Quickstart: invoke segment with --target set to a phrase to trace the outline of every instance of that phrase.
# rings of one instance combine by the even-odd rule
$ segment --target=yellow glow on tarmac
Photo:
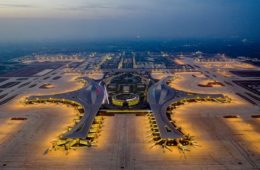
[[[179,155],[179,151],[175,148],[177,147],[168,147],[173,151],[171,152],[166,149],[164,151],[161,145],[154,145],[155,143],[153,142],[151,137],[147,137],[150,135],[149,129],[150,131],[150,124],[148,118],[145,116],[136,116],[134,120],[133,121],[133,125],[131,126],[137,126],[135,134],[136,133],[135,137],[137,142],[136,151],[137,149],[139,153],[140,152],[145,155],[146,154],[150,156],[152,155],[155,157],[159,155],[163,160],[163,157],[177,158],[181,155]]]
[[[73,120],[77,117],[78,113],[78,112],[74,107],[65,105],[66,104],[54,104],[50,103],[42,104],[36,104],[26,105],[21,102],[24,98],[24,96],[20,97],[22,98],[18,98],[10,103],[10,104],[7,106],[11,108],[8,110],[15,111],[24,112],[28,111],[33,112],[37,111],[37,113],[32,113],[35,114],[49,114],[50,116],[49,118],[50,120],[48,125],[52,127],[53,127],[41,136],[42,140],[37,140],[38,144],[37,142],[38,147],[36,148],[37,152],[38,153],[42,153],[46,150],[52,146],[52,142],[58,139],[58,138],[62,133],[62,132],[66,131],[67,127],[74,124]],[[68,157],[65,150],[58,150],[56,151],[52,151],[48,152],[48,156],[50,154],[56,158],[54,159],[60,159],[58,160]],[[78,156],[78,151],[74,151],[73,148],[69,153],[68,155],[74,159],[76,159],[72,156]],[[52,115],[55,115],[55,122],[51,121],[52,117]],[[17,122],[24,122],[28,121],[32,118],[29,116],[28,120],[24,121],[14,121]],[[8,129],[7,133],[11,133],[10,129]],[[3,129],[6,131],[6,128],[2,128],[0,130]],[[4,122],[3,126],[6,124]],[[46,113],[41,113],[41,112],[45,112]],[[60,120],[58,120],[59,118],[60,116]]]
[[[82,148],[78,148],[74,150],[72,149],[68,151],[60,150],[52,151],[48,152],[48,156],[52,158],[53,159],[55,159],[61,161],[74,161],[79,160],[79,159],[83,153],[84,149]]]
[[[188,92],[194,93],[211,94],[222,94],[231,98],[231,103],[225,103],[224,105],[232,106],[236,106],[241,105],[241,106],[248,105],[248,103],[233,93],[228,90],[225,86],[223,87],[214,87],[210,88],[206,87],[200,87],[196,85],[201,81],[206,80],[203,78],[195,78],[191,75],[195,73],[179,73],[177,74],[178,78],[171,82],[169,85],[174,88],[178,90],[182,90]]]
[[[183,60],[179,59],[176,59],[174,60],[177,64],[182,65],[186,64],[185,63]]]
[[[156,71],[152,70],[151,72],[151,76],[153,79],[160,80],[170,75],[162,71]]]
[[[246,121],[241,118],[236,118],[234,119],[225,119],[226,124],[229,126],[232,131],[234,136],[243,141],[248,148],[249,149],[253,152],[257,153],[258,155],[260,152],[260,132],[257,132],[255,128],[252,126],[253,125],[246,122]]]
[[[36,104],[32,105],[33,108],[29,108],[31,109],[36,108],[34,109],[45,108],[47,107],[49,111],[50,110],[57,111],[57,106],[58,107],[58,111],[57,114],[60,114],[60,117],[64,117],[59,120],[55,119],[57,120],[51,125],[49,126],[54,126],[47,133],[43,134],[43,140],[40,141],[39,146],[37,153],[42,153],[43,151],[43,147],[45,151],[46,150],[52,146],[52,142],[58,140],[60,135],[62,134],[62,132],[66,131],[67,127],[74,124],[73,119],[77,116],[78,112],[72,107],[68,107],[65,105],[61,104],[57,105],[58,104],[53,104],[47,103],[49,104]],[[70,161],[77,160],[81,153],[78,149],[74,150],[74,149],[67,151],[61,149],[59,150],[54,150],[47,152],[48,156],[59,161],[68,161],[68,157]],[[31,107],[32,106],[30,104],[29,107]]]
[[[37,95],[44,95],[57,94],[69,92],[74,91],[80,89],[84,87],[84,83],[80,82],[81,81],[75,80],[80,76],[76,75],[73,76],[66,76],[65,81],[63,80],[62,82],[58,82],[55,84],[55,88],[49,89],[48,90],[44,89],[37,89],[37,91],[33,90],[35,91],[28,92],[25,94],[21,95],[17,97],[6,105],[7,108],[13,110],[26,109],[27,111],[28,105],[23,104],[23,101],[25,101],[26,97]],[[29,107],[33,107],[33,105],[29,106]]]
[[[45,95],[56,94],[65,93],[78,90],[84,87],[84,83],[76,79],[80,77],[80,75],[78,74],[69,75],[71,74],[65,74],[62,78],[56,81],[52,82],[52,84],[54,87],[55,88],[47,89],[41,89],[37,87],[36,88],[38,89],[32,89],[32,90],[27,92],[26,95],[27,96],[33,96],[38,95],[36,96]]]
[[[50,146],[50,142],[51,142],[58,139],[59,136],[65,131],[66,131],[67,127],[70,125],[72,125],[73,119],[73,114],[75,117],[77,113],[71,109],[67,109],[63,111],[62,110],[62,114],[68,114],[68,113],[72,115],[69,116],[71,119],[66,120],[61,123],[57,122],[56,126],[55,124],[55,129],[52,130],[51,133],[46,134],[46,138],[44,139],[47,139],[43,142],[46,144],[48,144],[48,146]]]
[[[80,82],[82,81],[76,80],[81,76],[77,75],[68,75],[63,78],[66,80],[54,82],[57,84],[55,84],[55,88],[51,89],[48,89],[48,92],[50,92],[50,94],[54,94],[70,92],[73,91],[78,90],[84,87],[84,83]],[[44,93],[39,95],[46,95],[46,91],[44,91]],[[58,91],[57,93],[57,89],[59,89]]]
[[[0,145],[4,142],[8,141],[8,137],[11,136],[13,136],[15,132],[17,132],[20,128],[22,124],[28,120],[14,120],[6,119],[4,120],[0,120]]]
[[[225,77],[232,77],[232,74],[230,72],[223,70],[225,71],[218,69],[217,68],[217,73]]]
[[[216,80],[208,79],[204,79],[206,80],[202,80],[198,82],[198,85],[208,85],[210,83],[214,83],[215,81]],[[222,86],[217,84],[213,84],[212,87],[206,87],[209,88],[220,88],[224,86]]]
[[[184,134],[188,134],[195,137],[194,138],[194,139],[198,146],[196,147],[191,147],[192,154],[202,154],[204,151],[205,153],[207,152],[211,149],[208,148],[214,148],[214,146],[211,146],[210,143],[203,139],[204,134],[202,132],[196,124],[197,123],[191,120],[194,118],[188,118],[185,113],[185,106],[180,106],[184,108],[174,110],[174,114],[172,115],[172,119],[177,122],[176,123],[177,127],[181,127],[182,131]]]
[[[109,138],[113,132],[111,130],[111,126],[112,126],[114,121],[113,118],[114,117],[104,117],[104,120],[102,125],[101,130],[98,135],[100,135],[96,138],[97,146],[95,146],[95,149],[99,150],[103,150],[104,148],[108,147],[109,143],[108,145]]]
[[[246,63],[244,63],[235,61],[233,62],[196,62],[196,64],[200,65],[206,68],[213,68],[230,69],[252,69],[256,68],[256,67],[250,64]]]
[[[217,157],[221,155],[229,157],[229,151],[224,149],[222,142],[214,135],[215,131],[225,131],[225,127],[221,127],[222,122],[222,118],[218,117],[227,114],[234,114],[238,112],[236,105],[232,106],[228,103],[227,105],[222,103],[206,102],[199,103],[190,103],[182,105],[173,111],[172,120],[176,121],[177,127],[181,126],[183,133],[192,135],[199,146],[195,147],[191,147],[191,152],[186,152],[188,159],[192,159],[191,157],[196,156],[194,155],[199,155],[206,158],[209,155],[213,155]],[[246,111],[248,112],[245,108],[238,111],[242,113]],[[254,131],[254,135],[256,135],[256,131]],[[258,138],[258,146],[259,144],[259,136]],[[204,121],[208,121],[205,124]],[[218,129],[215,129],[216,125]]]

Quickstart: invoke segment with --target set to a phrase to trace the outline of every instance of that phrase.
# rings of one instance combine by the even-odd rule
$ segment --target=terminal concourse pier
[[[57,147],[63,147],[67,150],[74,146],[80,146],[82,145],[91,146],[97,136],[102,123],[102,117],[96,116],[102,103],[104,98],[104,88],[98,84],[94,81],[88,78],[83,78],[81,79],[85,84],[83,88],[76,91],[65,93],[52,95],[42,96],[31,96],[25,100],[25,104],[44,103],[60,103],[70,105],[74,107],[78,110],[78,115],[75,121],[75,125],[72,127],[68,127],[68,131],[63,134],[61,134],[60,138],[56,141],[50,149],[57,149]]]

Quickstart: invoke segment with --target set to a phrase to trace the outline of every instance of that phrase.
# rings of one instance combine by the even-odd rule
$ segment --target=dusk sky
[[[46,40],[73,39],[87,40],[98,39],[132,39],[136,38],[149,39],[165,38],[169,39],[182,38],[223,38],[260,39],[260,0],[163,0],[63,0],[0,0],[0,41]]]

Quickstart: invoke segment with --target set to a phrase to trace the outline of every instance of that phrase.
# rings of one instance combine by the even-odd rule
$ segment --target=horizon
[[[223,53],[231,57],[235,57],[242,56],[253,58],[259,58],[260,52],[259,46],[260,42],[256,41],[241,39],[234,38],[232,39],[177,39],[173,40],[167,39],[162,40],[156,39],[158,40],[128,39],[106,40],[94,40],[90,41],[82,40],[75,40],[65,41],[61,40],[51,41],[36,41],[4,42],[0,42],[0,61],[6,61],[10,59],[27,55],[44,54],[70,54],[101,51],[104,52],[129,51],[129,50],[136,51],[152,51],[157,52],[161,51],[176,52],[193,52],[200,51],[211,54],[216,53]]]

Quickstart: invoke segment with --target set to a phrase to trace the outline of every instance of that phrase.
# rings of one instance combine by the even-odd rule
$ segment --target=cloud
[[[83,11],[89,9],[109,9],[113,8],[111,6],[99,5],[80,5],[82,6],[67,7],[60,7],[56,9],[63,10],[78,11]]]
[[[93,9],[98,9],[102,10],[105,9],[122,10],[136,10],[138,7],[137,6],[129,5],[118,4],[108,3],[99,4],[101,3],[97,4],[82,4],[75,6],[69,6],[57,7],[56,9],[67,11],[67,10],[70,11],[83,11]]]
[[[0,3],[0,8],[35,8],[35,6],[24,4],[10,4]]]

